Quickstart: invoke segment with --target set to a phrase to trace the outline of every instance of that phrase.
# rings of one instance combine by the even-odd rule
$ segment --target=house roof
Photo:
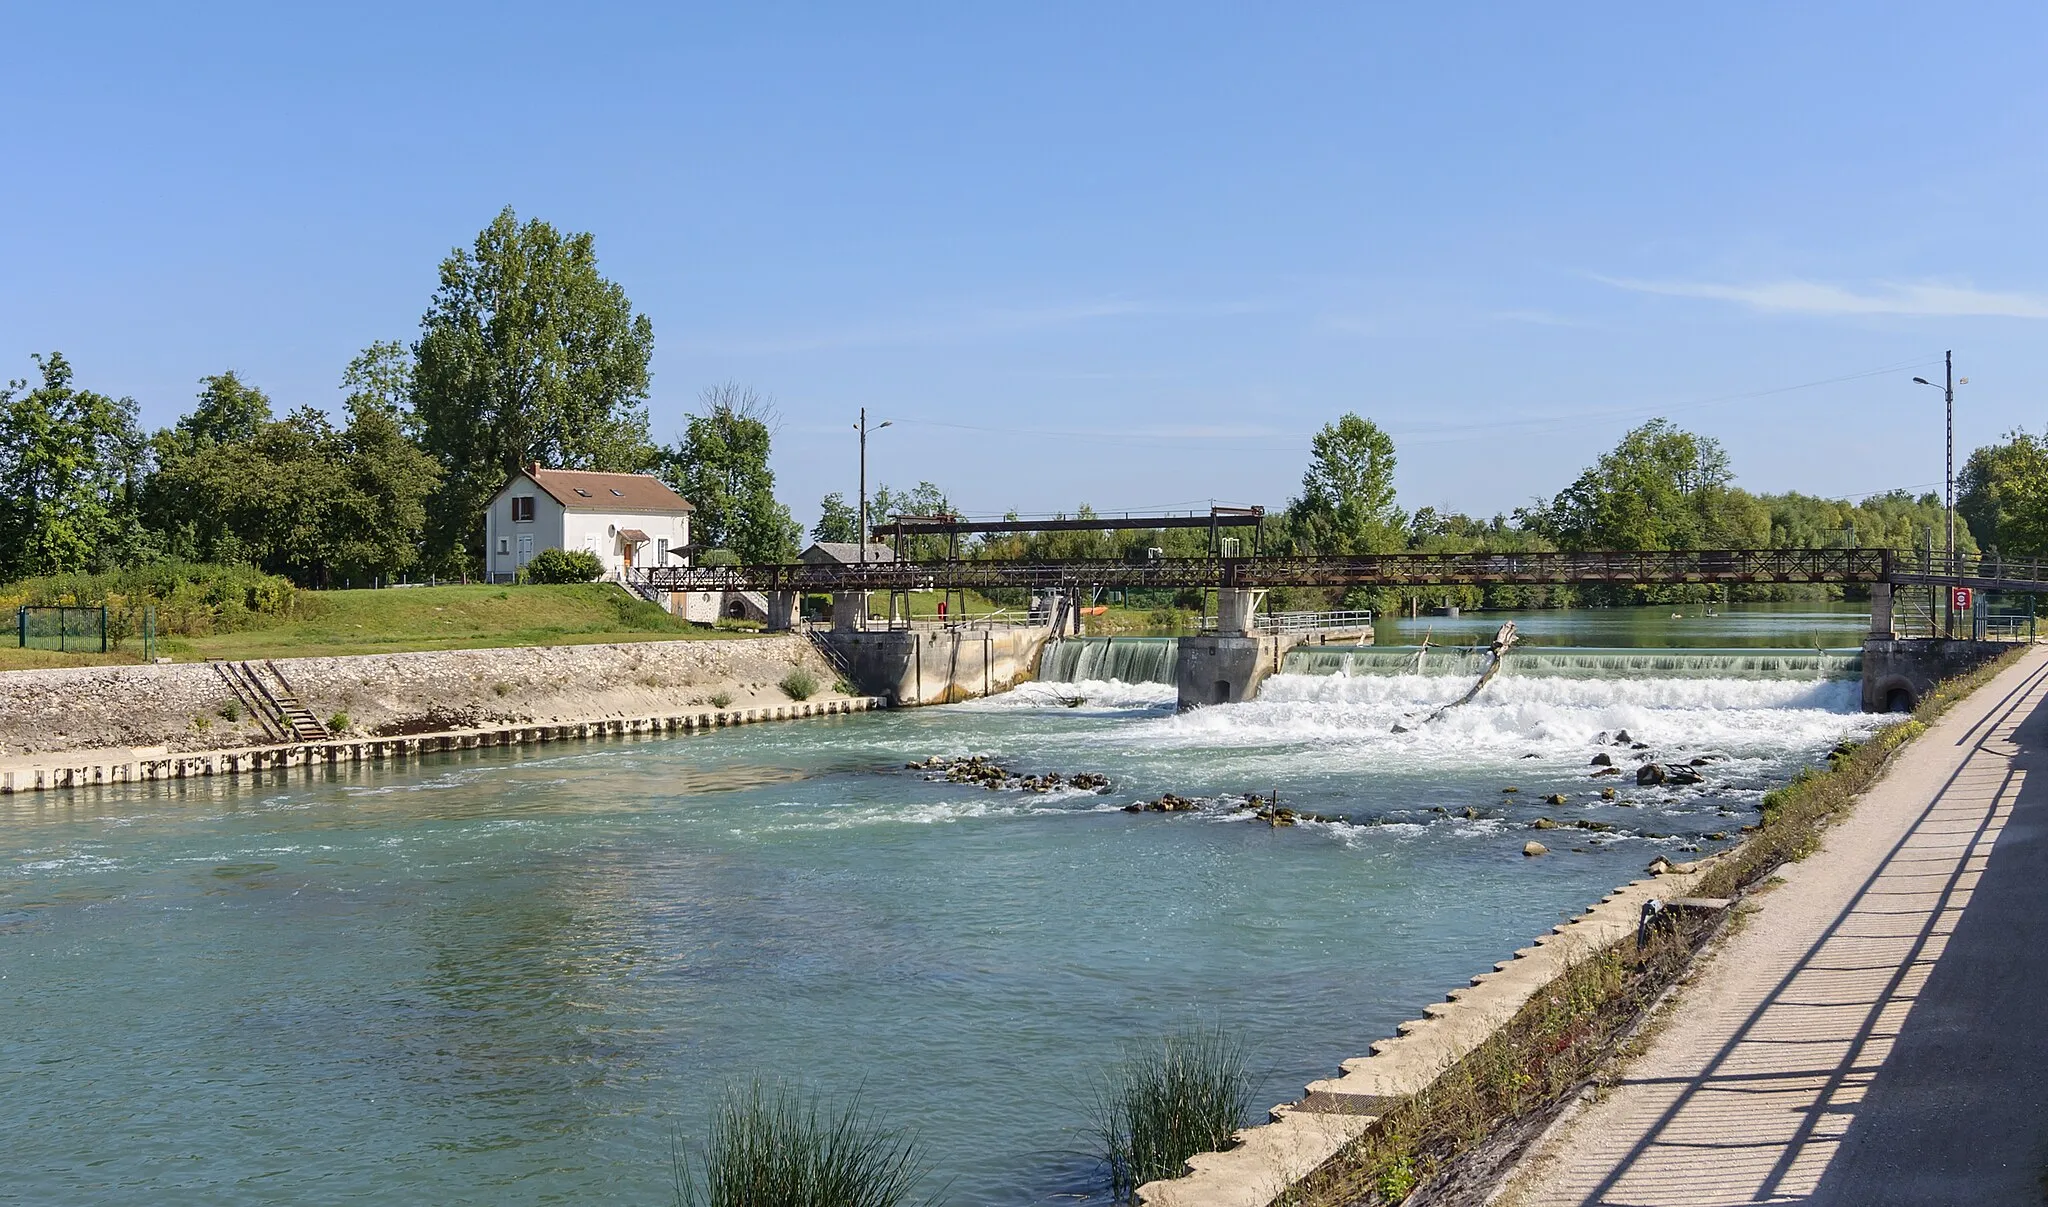
[[[543,490],[569,510],[592,510],[652,514],[675,514],[695,511],[694,506],[657,478],[646,474],[610,473],[542,468],[536,465],[526,467],[523,472]]]
[[[830,562],[845,564],[854,564],[860,561],[860,545],[855,542],[816,542],[799,554],[799,561],[815,564]],[[894,551],[886,544],[879,542],[869,542],[866,561],[870,563],[895,561]]]

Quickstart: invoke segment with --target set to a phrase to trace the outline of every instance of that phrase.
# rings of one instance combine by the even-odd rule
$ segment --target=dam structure
[[[865,600],[867,592],[994,591],[1059,602],[1048,624],[1028,623],[1004,642],[983,635],[980,654],[958,626],[947,626],[954,636],[857,638],[838,625],[830,639],[861,691],[905,703],[938,703],[1004,689],[1027,677],[1045,640],[1062,633],[1081,600],[1106,588],[1215,590],[1218,605],[1213,631],[1179,640],[1175,675],[1182,708],[1248,700],[1297,643],[1338,636],[1268,628],[1254,615],[1262,592],[1278,587],[1432,588],[1447,585],[1600,585],[1618,587],[1832,584],[1868,591],[1872,617],[1864,645],[1862,709],[1869,711],[1910,710],[1940,678],[1991,658],[2008,643],[1986,640],[1986,593],[2048,594],[2048,562],[1867,548],[1429,553],[1288,556],[1240,555],[1239,539],[1217,536],[1226,525],[1257,524],[1256,508],[1204,517],[968,522],[954,517],[898,518],[898,539],[949,539],[947,557],[842,565],[787,563],[709,567],[667,567],[636,572],[636,584],[650,592],[758,590],[770,600],[770,628],[794,628],[802,594],[829,591],[837,601]],[[1141,557],[1046,559],[957,557],[961,533],[1053,528],[1169,526],[1208,526],[1213,549],[1206,557],[1164,557],[1154,548]],[[1931,602],[1947,594],[1946,608],[1930,606],[1926,637],[1899,633],[1894,597],[1925,590]],[[924,668],[940,668],[938,689]]]

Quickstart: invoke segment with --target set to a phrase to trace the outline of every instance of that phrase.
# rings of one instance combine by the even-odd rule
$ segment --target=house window
[[[532,522],[535,517],[534,505],[535,501],[534,496],[515,496],[511,498],[512,512],[512,521],[517,522]]]
[[[579,496],[585,498],[589,498],[593,497],[590,491],[582,488],[574,488],[575,493]]]
[[[656,565],[666,566],[669,550],[669,538],[658,538],[657,545]]]
[[[620,497],[624,497],[624,492],[621,490],[616,488],[612,488],[610,493],[615,496]]]

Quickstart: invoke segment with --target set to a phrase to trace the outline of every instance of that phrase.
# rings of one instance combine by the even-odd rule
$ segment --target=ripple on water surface
[[[671,1138],[698,1134],[716,1088],[764,1072],[850,1092],[923,1135],[957,1202],[1019,1204],[1101,1198],[1085,1148],[1089,1077],[1128,1040],[1198,1017],[1252,1029],[1266,1103],[1286,1100],[1427,1003],[1638,870],[1653,851],[1712,846],[1747,819],[1762,788],[1868,724],[1841,682],[1506,680],[1436,724],[1393,732],[1463,690],[1442,677],[1281,675],[1253,703],[1175,714],[1170,686],[1087,681],[958,706],[544,752],[530,759],[489,750],[307,783],[200,782],[10,803],[0,882],[0,972],[10,998],[7,1075],[11,1186],[28,1201],[447,1202],[667,1201]],[[1023,793],[933,780],[902,765],[934,755],[986,754],[1020,772],[1103,772],[1113,792]],[[1712,758],[1699,788],[1637,788],[1633,775],[1591,779],[1596,749],[1616,760]],[[1245,793],[1277,793],[1288,806],[1330,819],[1277,830],[1228,807]],[[1535,817],[1555,820],[1551,859],[1525,860],[1519,850]],[[1170,790],[1204,808],[1173,816],[1121,810]],[[1625,728],[1649,750],[1595,744]]]

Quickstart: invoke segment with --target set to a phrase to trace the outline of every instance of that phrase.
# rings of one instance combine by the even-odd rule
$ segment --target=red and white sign
[[[1973,601],[1973,592],[1971,588],[1965,587],[1952,587],[1951,592],[1951,600],[1952,608],[1957,611],[1967,611],[1971,609]]]

